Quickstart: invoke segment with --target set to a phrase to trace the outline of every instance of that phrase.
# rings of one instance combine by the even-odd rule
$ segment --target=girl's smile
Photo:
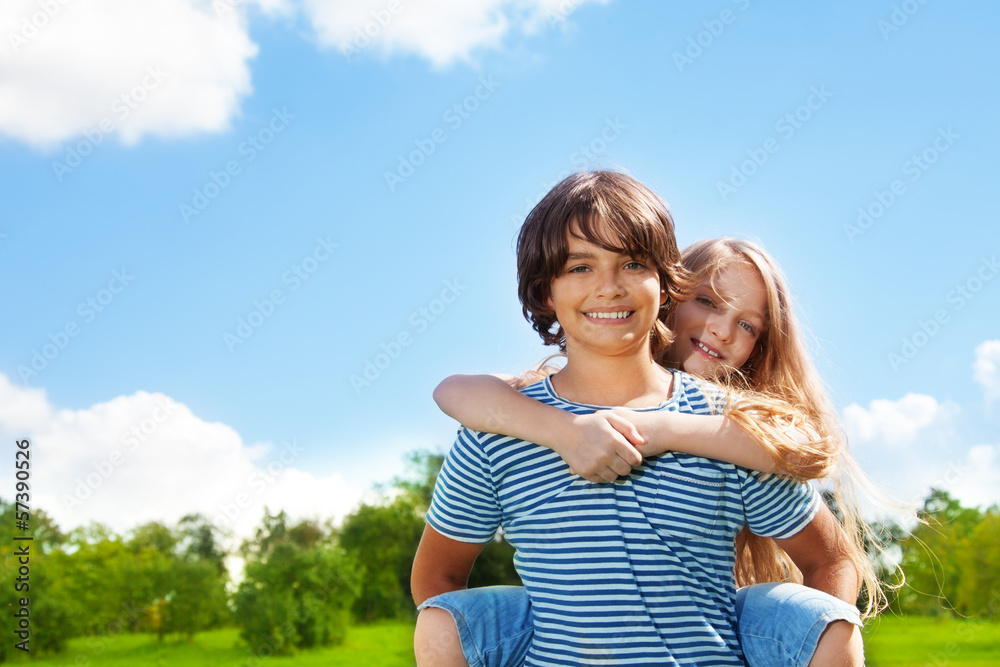
[[[703,281],[696,290],[692,299],[679,305],[676,312],[675,325],[676,335],[675,356],[686,372],[709,377],[721,367],[741,368],[754,353],[757,341],[766,324],[767,294],[762,279],[754,268],[743,263],[734,263],[721,269],[712,280]]]

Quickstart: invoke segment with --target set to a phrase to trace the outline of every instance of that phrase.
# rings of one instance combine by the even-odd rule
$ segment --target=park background
[[[520,372],[548,354],[522,317],[515,293],[514,238],[524,215],[553,184],[577,168],[623,168],[657,191],[672,206],[680,244],[727,234],[758,240],[778,259],[788,277],[819,368],[843,417],[854,453],[873,480],[900,499],[922,505],[934,489],[983,518],[1000,502],[1000,286],[993,202],[996,173],[1000,10],[990,2],[849,2],[806,6],[740,0],[693,3],[566,0],[413,1],[235,0],[10,0],[0,8],[0,353],[0,498],[13,502],[16,441],[31,442],[31,506],[61,531],[53,550],[113,542],[177,552],[197,543],[193,526],[212,527],[217,556],[238,579],[244,560],[266,553],[258,530],[282,510],[288,526],[314,525],[333,543],[345,517],[378,505],[400,478],[415,480],[412,451],[445,452],[457,427],[434,406],[430,392],[450,372]]]

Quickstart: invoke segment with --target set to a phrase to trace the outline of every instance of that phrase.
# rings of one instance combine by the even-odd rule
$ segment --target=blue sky
[[[754,2],[422,1],[165,0],[156,4],[85,0],[64,4],[16,0],[0,8],[0,304],[0,431],[33,442],[34,501],[67,527],[98,520],[120,530],[201,510],[240,534],[256,523],[264,503],[303,516],[343,516],[370,487],[404,471],[403,455],[418,448],[446,449],[457,425],[437,411],[430,394],[437,382],[454,372],[519,372],[548,354],[522,317],[516,297],[513,245],[520,220],[549,187],[576,168],[625,168],[670,202],[681,242],[731,234],[761,241],[783,266],[857,456],[874,479],[905,499],[917,499],[934,483],[974,505],[1000,502],[998,415],[1000,348],[1000,240],[991,211],[996,171],[1000,11],[992,3],[860,2],[798,6]]]

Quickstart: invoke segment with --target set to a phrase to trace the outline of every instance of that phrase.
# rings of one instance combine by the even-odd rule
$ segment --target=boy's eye
[[[584,266],[575,266],[568,269],[566,273],[580,273],[588,270],[588,267]]]
[[[707,297],[703,296],[699,296],[695,298],[696,302],[706,306],[710,307],[714,305],[711,299]]]
[[[628,262],[625,266],[626,269],[644,269],[645,265],[641,262],[637,260],[633,260]]]

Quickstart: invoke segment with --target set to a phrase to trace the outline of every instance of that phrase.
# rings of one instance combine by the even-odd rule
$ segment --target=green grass
[[[291,658],[270,658],[257,663],[235,629],[220,630],[198,634],[191,643],[173,637],[159,643],[152,635],[125,635],[109,638],[82,638],[71,641],[66,652],[57,656],[23,662],[15,659],[15,663],[40,667],[132,667],[136,665],[172,667],[281,667],[288,666],[413,667],[412,623],[381,623],[351,627],[344,645],[338,647],[302,652]],[[1000,623],[909,617],[886,616],[869,624],[866,634],[867,667],[997,667],[1000,663]]]
[[[159,642],[153,634],[125,635],[105,639],[93,637],[71,640],[67,651],[59,655],[20,663],[34,667],[130,667],[141,666],[214,667],[252,667],[262,665],[269,667],[299,666],[390,667],[411,667],[414,663],[412,647],[413,624],[400,622],[352,626],[342,646],[301,652],[293,657],[272,657],[257,662],[247,646],[239,637],[236,628],[199,633],[191,643],[172,637]]]
[[[870,623],[866,630],[866,667],[997,667],[1000,663],[1000,623],[919,617],[900,617],[887,615]]]

